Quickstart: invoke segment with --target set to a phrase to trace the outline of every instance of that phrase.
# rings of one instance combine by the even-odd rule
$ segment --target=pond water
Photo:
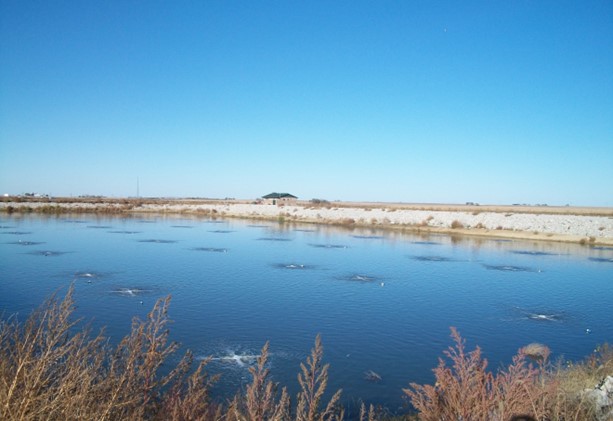
[[[87,215],[66,217],[0,217],[0,313],[4,318],[19,312],[21,320],[55,290],[63,292],[74,281],[77,315],[93,322],[94,327],[107,326],[107,334],[116,342],[129,331],[132,316],[144,317],[158,298],[171,294],[171,337],[200,357],[213,356],[209,371],[223,373],[216,389],[218,396],[231,396],[250,380],[248,369],[266,341],[270,341],[271,375],[294,395],[298,389],[296,377],[319,332],[324,343],[324,361],[331,364],[329,390],[343,389],[343,401],[350,406],[360,401],[382,405],[395,413],[406,405],[401,389],[411,382],[432,383],[437,359],[451,342],[449,326],[456,326],[471,349],[478,344],[494,369],[508,363],[519,348],[535,341],[549,345],[555,358],[578,360],[588,355],[599,344],[612,341],[611,305],[613,297],[613,249],[565,244],[412,234],[373,230],[232,220],[191,219],[183,217],[118,218]]]

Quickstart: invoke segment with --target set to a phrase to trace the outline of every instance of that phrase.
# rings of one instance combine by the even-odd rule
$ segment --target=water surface
[[[352,405],[360,399],[396,410],[403,407],[402,388],[413,382],[433,382],[432,369],[449,343],[449,326],[457,327],[471,348],[480,344],[492,367],[508,364],[517,349],[531,342],[541,342],[552,348],[554,358],[578,359],[588,355],[600,343],[613,340],[613,324],[608,322],[613,291],[613,249],[577,245],[400,234],[369,229],[349,229],[324,226],[280,224],[256,225],[247,221],[163,217],[141,220],[115,218],[69,219],[33,216],[0,218],[0,312],[4,317],[17,312],[23,318],[50,294],[75,283],[78,315],[92,320],[95,327],[105,326],[113,342],[129,332],[132,316],[144,317],[158,298],[171,294],[172,337],[201,358],[212,355],[210,370],[224,374],[216,389],[219,395],[229,396],[250,380],[248,370],[265,342],[270,340],[271,372],[275,380],[288,387],[293,396],[298,389],[296,376],[318,333],[322,335],[326,362],[330,363],[330,389],[343,388],[344,401]]]

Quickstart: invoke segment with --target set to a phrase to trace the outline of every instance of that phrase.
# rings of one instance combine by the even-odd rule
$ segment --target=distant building
[[[271,204],[275,205],[277,204],[296,203],[297,197],[291,194],[287,193],[278,193],[274,192],[269,194],[262,197],[263,203],[267,204]]]

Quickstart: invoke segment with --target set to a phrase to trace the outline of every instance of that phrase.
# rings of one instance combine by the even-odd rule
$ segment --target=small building
[[[262,197],[263,203],[275,205],[279,204],[283,204],[296,203],[297,197],[291,194],[287,193],[278,193],[274,192],[269,194]]]

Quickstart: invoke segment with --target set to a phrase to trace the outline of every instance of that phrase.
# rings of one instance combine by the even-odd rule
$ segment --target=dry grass
[[[176,366],[160,369],[178,349],[178,344],[169,341],[168,318],[169,297],[158,300],[145,320],[133,319],[131,332],[113,348],[102,333],[93,336],[88,328],[79,328],[80,321],[71,320],[74,308],[73,291],[71,287],[62,301],[53,295],[22,324],[13,317],[0,323],[0,420],[180,420],[259,421],[270,420],[331,421],[344,419],[344,410],[340,404],[341,390],[334,393],[327,403],[323,401],[328,383],[328,364],[323,364],[323,347],[319,334],[310,355],[300,366],[298,381],[301,389],[293,402],[286,389],[271,381],[268,365],[269,345],[265,344],[255,366],[249,369],[253,381],[227,404],[214,402],[209,394],[217,379],[206,374],[207,358],[194,367],[192,354],[188,351]],[[383,409],[362,405],[358,419],[371,421],[387,419],[442,420],[507,420],[516,415],[528,415],[537,420],[596,420],[593,403],[583,390],[592,389],[613,372],[613,351],[607,346],[600,347],[584,363],[575,365],[549,363],[549,348],[540,344],[530,344],[520,350],[509,366],[494,373],[490,372],[479,348],[467,353],[464,341],[452,327],[453,345],[444,352],[451,366],[443,358],[434,370],[436,385],[413,385],[404,391],[419,414],[394,419]]]
[[[566,368],[548,363],[550,349],[542,344],[530,344],[520,350],[507,368],[494,373],[487,370],[487,360],[482,357],[480,347],[466,353],[465,342],[453,327],[450,333],[455,343],[443,353],[452,364],[448,366],[447,361],[441,358],[438,367],[433,370],[436,380],[435,386],[412,383],[404,392],[419,413],[419,420],[508,420],[521,416],[536,420],[599,420],[594,403],[583,391],[594,388],[613,368],[613,352],[606,346],[601,348],[584,363],[572,368]]]
[[[339,406],[340,390],[336,393],[323,409],[319,407],[328,381],[328,365],[322,365],[323,349],[319,335],[311,355],[301,367],[299,378],[302,390],[297,397],[297,404],[293,414],[289,395],[284,388],[277,399],[277,386],[268,379],[269,371],[266,367],[268,355],[268,344],[264,345],[256,366],[249,369],[253,379],[244,393],[238,393],[228,406],[212,402],[208,393],[218,378],[208,376],[205,369],[210,359],[203,360],[194,369],[192,353],[187,352],[177,365],[162,375],[161,368],[178,349],[178,344],[169,342],[168,317],[169,297],[158,300],[144,322],[134,318],[131,331],[116,347],[111,347],[102,333],[91,337],[89,328],[78,330],[79,321],[70,320],[74,309],[72,286],[62,301],[51,297],[22,324],[14,318],[0,323],[0,419],[8,421],[17,420],[270,420],[287,420],[330,421],[343,419],[343,409]]]

